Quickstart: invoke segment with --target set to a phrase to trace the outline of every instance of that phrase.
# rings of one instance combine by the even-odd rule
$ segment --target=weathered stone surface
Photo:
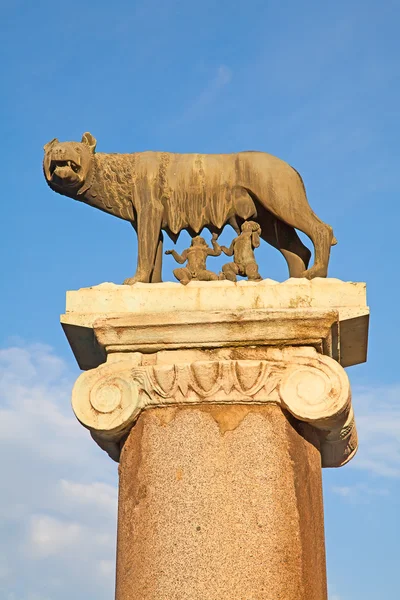
[[[341,319],[351,318],[368,312],[366,301],[366,283],[343,282],[337,279],[317,278],[311,281],[305,279],[293,278],[281,283],[268,279],[257,282],[240,281],[236,283],[227,281],[205,282],[192,282],[183,289],[178,283],[168,282],[153,285],[141,284],[130,287],[109,283],[67,292],[66,315],[73,313],[86,315],[86,326],[99,316],[124,313],[165,313],[173,309],[191,311],[195,310],[212,311],[225,309],[229,307],[238,309],[327,308],[339,309]]]
[[[310,431],[299,434],[294,425],[277,405],[262,406],[231,406],[163,408],[143,412],[124,445],[120,466],[117,579],[116,600],[327,600],[326,586],[320,453],[316,436]]]
[[[334,310],[308,309],[288,309],[274,310],[268,309],[232,310],[228,308],[223,311],[172,311],[168,314],[129,315],[99,319],[92,324],[97,342],[106,350],[107,355],[124,352],[139,352],[148,354],[166,350],[185,350],[189,348],[210,349],[229,347],[311,345],[338,359],[338,313]]]
[[[326,600],[326,588],[321,479],[321,467],[343,466],[358,450],[349,382],[342,365],[357,364],[366,358],[368,319],[364,284],[343,283],[336,280],[290,280],[282,284],[270,281],[234,283],[226,281],[123,286],[109,284],[70,293],[62,322],[81,367],[96,367],[80,375],[74,388],[72,402],[76,416],[90,431],[96,442],[120,463],[120,488],[117,565],[117,600],[234,600]]]
[[[312,343],[338,360],[343,367],[366,361],[369,312],[366,302],[365,283],[348,283],[333,279],[316,279],[310,281],[303,279],[290,279],[283,283],[266,280],[259,282],[234,282],[226,281],[204,282],[190,282],[186,287],[176,283],[151,284],[137,284],[133,287],[104,284],[67,293],[66,313],[60,318],[79,365],[84,369],[96,367],[107,359],[105,349],[95,336],[94,325],[97,321],[98,333],[105,334],[106,330],[103,319],[128,317],[138,350],[148,342],[154,344],[152,348],[144,348],[145,352],[161,350],[164,336],[169,333],[174,339],[186,329],[186,344],[190,339],[194,348],[204,346],[200,333],[215,335],[214,345],[207,342],[209,348],[222,346],[221,329],[217,332],[216,325],[218,318],[226,323],[226,343],[235,346],[242,338],[243,343],[295,345]],[[258,337],[251,338],[251,328],[229,342],[229,336],[246,321],[253,319],[253,330],[258,331]],[[122,325],[126,333],[128,321],[121,320]],[[304,331],[312,328],[312,333],[305,337]],[[152,333],[154,342],[148,340]],[[168,341],[164,346],[171,348]],[[212,314],[220,316],[213,319]],[[197,322],[198,336],[195,331]],[[120,351],[127,350],[121,346]]]
[[[175,362],[145,365],[138,354],[128,353],[124,359],[112,361],[82,374],[78,379],[73,389],[72,400],[73,409],[80,422],[90,430],[94,438],[115,460],[119,459],[118,444],[129,431],[142,411],[154,407],[188,405],[217,405],[247,404],[254,405],[279,404],[300,422],[309,423],[314,427],[321,442],[322,465],[328,467],[341,466],[353,457],[357,449],[357,437],[351,404],[351,396],[349,382],[345,372],[336,361],[320,354],[313,348],[265,348],[262,360],[221,360],[204,352],[199,360],[190,361],[191,353],[181,352],[169,357]]]

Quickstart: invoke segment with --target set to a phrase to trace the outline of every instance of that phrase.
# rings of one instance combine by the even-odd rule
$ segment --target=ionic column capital
[[[214,404],[238,404],[261,405],[267,403],[279,404],[300,422],[308,423],[317,430],[321,441],[322,465],[326,467],[343,465],[356,453],[357,439],[351,404],[351,392],[348,378],[344,370],[334,359],[320,354],[313,348],[287,348],[283,349],[269,348],[265,353],[265,359],[226,360],[217,358],[209,358],[204,352],[204,360],[185,361],[150,365],[138,364],[137,355],[127,354],[127,358],[104,364],[81,375],[74,386],[72,398],[73,409],[80,422],[91,431],[93,438],[117,461],[119,442],[128,433],[141,411],[152,407],[209,405]]]

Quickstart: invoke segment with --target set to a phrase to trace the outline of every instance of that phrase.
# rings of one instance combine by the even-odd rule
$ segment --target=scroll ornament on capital
[[[341,466],[353,457],[357,449],[357,436],[351,403],[351,393],[348,378],[343,368],[334,359],[316,353],[312,355],[293,355],[288,358],[261,360],[209,360],[186,363],[138,366],[129,359],[102,365],[81,375],[74,386],[72,397],[73,409],[78,420],[91,431],[93,438],[117,461],[119,457],[119,443],[132,427],[142,410],[152,407],[181,406],[193,406],[201,404],[248,404],[263,405],[269,403],[279,404],[300,422],[311,424],[318,433],[321,443],[322,466]]]

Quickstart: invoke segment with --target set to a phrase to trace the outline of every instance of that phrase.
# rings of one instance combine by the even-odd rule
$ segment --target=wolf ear
[[[95,152],[97,141],[91,133],[87,132],[85,132],[82,137],[82,138],[81,142],[89,146],[93,154]]]
[[[54,144],[59,142],[59,141],[56,137],[49,142],[46,144],[45,144],[43,148],[46,153]]]

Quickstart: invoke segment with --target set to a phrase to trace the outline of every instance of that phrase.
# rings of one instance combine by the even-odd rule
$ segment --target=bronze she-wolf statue
[[[96,139],[89,133],[84,133],[81,142],[60,142],[56,138],[45,145],[44,172],[48,184],[54,191],[95,207],[131,223],[138,235],[138,264],[135,276],[126,280],[126,284],[161,281],[161,272],[163,229],[175,243],[183,229],[193,237],[206,227],[213,233],[219,234],[227,223],[240,235],[240,227],[245,220],[251,219],[260,225],[262,238],[281,252],[286,259],[291,277],[326,277],[331,246],[336,243],[331,227],[320,220],[309,206],[303,182],[298,172],[285,162],[271,155],[261,152],[241,152],[234,154],[181,154],[149,151],[126,154],[95,153]],[[295,229],[302,231],[312,240],[315,251],[314,266],[308,268],[311,253],[298,236]]]

